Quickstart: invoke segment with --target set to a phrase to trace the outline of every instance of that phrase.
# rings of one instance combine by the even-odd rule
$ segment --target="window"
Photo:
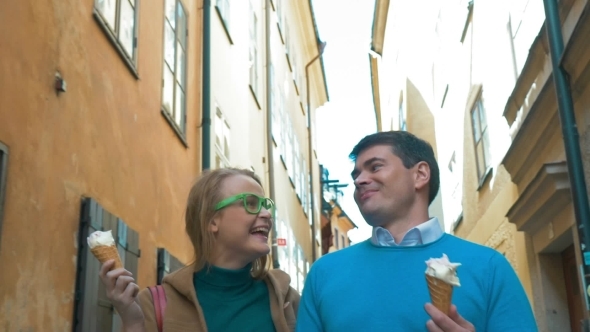
[[[303,289],[304,283],[305,269],[304,254],[302,249],[300,245],[298,243],[297,248],[298,254],[298,258],[297,262],[298,262],[297,266],[298,272],[298,285],[297,289],[300,293]]]
[[[181,2],[177,0],[166,0],[165,4],[164,37],[164,56],[162,88],[162,103],[163,113],[176,130],[179,135],[183,138],[186,128],[186,90],[187,40],[188,30],[187,19],[185,10]]]
[[[283,24],[284,18],[283,4],[282,2],[286,0],[276,0],[276,8],[277,22],[277,26],[279,31],[279,35],[281,39],[282,42],[285,43],[285,39],[284,39],[282,30],[283,28],[284,22]]]
[[[404,107],[404,103],[403,98],[400,98],[399,109],[398,108],[399,124],[399,130],[403,131],[407,131],[407,127],[406,116]]]
[[[137,279],[138,273],[138,260],[141,255],[139,248],[139,234],[127,226],[125,222],[101,207],[95,199],[85,198],[82,203],[78,243],[77,274],[76,279],[74,317],[74,326],[73,331],[79,332],[110,331],[120,331],[122,326],[121,321],[113,306],[106,296],[106,291],[99,278],[100,263],[89,250],[86,238],[93,232],[99,230],[103,231],[111,230],[117,246],[123,264],[126,269],[133,273],[134,278]]]
[[[277,209],[275,208],[276,221],[277,225],[277,239],[285,240],[278,244],[278,255],[279,265],[282,270],[289,274],[289,269],[288,271],[289,263],[289,256],[288,247],[289,243],[287,242],[289,237],[289,228],[284,220],[280,216]]]
[[[289,231],[289,237],[287,241],[289,250],[289,257],[290,255],[289,264],[289,274],[291,278],[291,286],[295,289],[297,289],[298,285],[297,263],[299,258],[298,257],[298,252],[297,248],[298,246],[293,232],[291,228]]]
[[[137,76],[136,68],[137,60],[137,21],[139,0],[95,0],[94,7],[94,16],[102,28],[123,58],[130,69]]]
[[[491,159],[487,124],[485,110],[480,96],[475,103],[475,104],[471,112],[472,125],[477,165],[477,173],[480,184],[482,183],[490,166]]]
[[[3,213],[4,207],[4,203],[6,188],[7,167],[8,165],[8,147],[0,142],[0,241],[2,236]]]
[[[258,48],[259,41],[258,38],[258,20],[255,12],[250,2],[250,25],[249,32],[250,36],[249,51],[249,65],[250,63],[249,79],[250,87],[255,97],[258,98],[259,86],[259,79],[258,75],[259,71]]]
[[[299,171],[300,173],[298,178],[299,180],[299,185],[300,199],[303,210],[304,213],[307,214],[307,197],[306,199],[307,194],[306,181],[307,177],[306,172],[306,162],[305,158],[302,153],[299,158],[300,165],[299,167]]]
[[[299,74],[298,76],[297,57],[295,53],[295,48],[293,48],[293,51],[291,55],[292,71],[292,77],[295,87],[296,93],[298,94],[300,93],[300,89],[298,80]]]
[[[545,15],[544,6],[542,1],[521,0],[515,0],[510,3],[509,8],[509,19],[508,28],[510,36],[510,45],[512,49],[512,59],[514,64],[515,76],[519,75],[529,55],[529,49],[537,36],[545,21]]]
[[[283,162],[286,169],[287,167],[287,151],[289,151],[287,146],[288,140],[288,128],[289,128],[287,119],[288,115],[285,108],[285,96],[281,91],[280,95],[279,110],[281,124],[280,139],[280,151],[281,159]]]
[[[291,53],[291,49],[289,33],[289,28],[288,24],[284,24],[283,27],[284,36],[285,54],[287,59],[288,65],[290,70],[292,70]]]
[[[230,128],[228,124],[219,107],[217,107],[215,122],[215,136],[216,158],[216,168],[230,167]]]
[[[216,0],[216,5],[215,5],[217,13],[222,22],[223,27],[231,44],[233,44],[230,33],[230,1],[232,0]]]
[[[292,123],[288,112],[285,112],[285,126],[284,130],[286,131],[286,146],[285,165],[291,184],[294,184],[293,154],[294,148],[294,136]]]
[[[308,174],[306,169],[306,175],[307,181],[306,188],[308,189],[307,200],[307,210],[308,220],[310,227],[312,224],[312,220],[311,215],[312,211],[311,206],[311,201],[313,198],[311,194],[311,185],[312,187],[311,178],[311,169],[309,173]]]
[[[164,277],[169,274],[185,266],[175,257],[170,254],[166,249],[162,248],[157,248],[157,284],[160,285]]]
[[[281,129],[282,121],[281,123],[280,98],[280,91],[275,85],[275,78],[274,67],[271,62],[269,69],[270,71],[270,77],[269,86],[271,87],[270,94],[271,102],[270,102],[272,118],[272,132],[273,140],[278,147],[281,139]],[[279,99],[275,94],[275,90],[279,92]]]
[[[293,171],[293,177],[292,179],[294,182],[295,191],[298,198],[301,199],[301,195],[300,180],[299,181],[300,173],[300,152],[299,143],[296,135],[293,129],[292,131],[293,143],[292,157],[293,155],[293,163],[292,167]]]
[[[334,236],[335,244],[334,242],[335,249],[340,249],[339,244],[339,239],[340,239],[338,230],[336,227],[334,230]]]

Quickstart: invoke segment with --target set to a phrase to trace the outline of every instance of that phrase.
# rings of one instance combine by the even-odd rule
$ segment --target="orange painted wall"
[[[9,146],[9,158],[5,207],[0,243],[0,331],[71,331],[80,205],[82,196],[94,197],[105,209],[121,218],[140,234],[139,284],[143,287],[156,282],[156,247],[164,247],[185,263],[192,258],[192,250],[184,229],[183,215],[188,191],[193,180],[200,170],[201,143],[199,127],[201,115],[201,70],[202,0],[183,0],[189,15],[189,37],[187,99],[187,148],[183,145],[160,112],[163,57],[164,0],[141,1],[139,8],[138,57],[139,80],[134,77],[93,17],[93,1],[64,0],[20,1],[0,1],[0,141]],[[57,95],[53,87],[55,71],[60,71],[67,83],[67,92]]]

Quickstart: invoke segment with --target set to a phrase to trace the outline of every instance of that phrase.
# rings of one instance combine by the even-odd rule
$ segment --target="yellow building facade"
[[[0,3],[0,87],[0,209],[0,331],[118,331],[120,322],[98,281],[99,262],[89,254],[86,237],[93,230],[112,230],[126,268],[132,271],[141,287],[156,284],[170,266],[163,257],[172,253],[185,263],[193,258],[192,246],[184,233],[184,209],[191,184],[200,171],[200,94],[190,92],[201,90],[201,1],[111,1],[41,2],[24,0]]]
[[[189,189],[203,169],[227,166],[250,168],[261,177],[266,191],[277,202],[275,240],[286,240],[285,245],[275,246],[273,261],[292,276],[293,286],[301,290],[309,264],[321,255],[320,184],[314,133],[315,119],[312,113],[328,99],[316,28],[309,1],[254,0],[250,1],[133,0],[91,1],[71,3],[39,3],[25,0],[0,3],[0,87],[0,229],[0,314],[0,329],[8,331],[118,331],[121,324],[98,279],[99,262],[90,254],[85,238],[94,230],[112,230],[126,268],[132,272],[141,288],[159,283],[165,275],[192,261],[194,254],[184,228],[184,213]]]
[[[434,134],[441,175],[441,189],[446,231],[468,240],[490,246],[506,256],[515,269],[531,302],[540,331],[579,331],[583,320],[588,318],[588,307],[579,241],[573,207],[563,140],[561,132],[546,31],[544,27],[545,15],[543,1],[448,1],[413,4],[403,1],[376,1],[371,64],[374,69],[373,88],[377,91],[376,108],[382,130],[403,128],[404,118],[408,130],[428,140]],[[590,50],[587,45],[590,21],[587,1],[559,1],[563,36],[566,47],[562,62],[569,75],[587,184],[590,177],[588,80]],[[409,93],[383,87],[401,76],[410,81],[429,107],[431,115],[417,114],[417,118],[424,121],[428,132],[410,127]],[[384,91],[394,94],[389,98]]]
[[[425,93],[430,83],[423,72],[414,70],[402,64],[400,57],[409,56],[408,54],[403,55],[403,48],[400,43],[403,39],[398,35],[401,25],[387,22],[398,22],[398,13],[393,14],[390,8],[394,6],[388,1],[376,1],[372,32],[371,49],[369,53],[369,60],[373,97],[378,131],[401,130],[408,131],[429,142],[433,148],[436,156],[438,143],[435,133],[435,111],[430,102],[430,95]],[[443,213],[441,192],[439,192],[429,207],[430,216],[437,217],[442,227],[444,227],[446,215]],[[409,5],[402,2],[398,5],[405,6]]]
[[[210,97],[211,132],[207,137],[211,143],[210,155],[211,167],[232,166],[252,169],[263,179],[265,190],[276,203],[276,246],[273,246],[274,267],[283,269],[291,275],[293,287],[301,291],[310,264],[321,255],[321,247],[319,167],[315,142],[315,109],[324,104],[328,99],[322,59],[317,57],[324,47],[319,42],[310,1],[261,0],[235,1],[212,1],[210,56],[210,89],[203,89]]]

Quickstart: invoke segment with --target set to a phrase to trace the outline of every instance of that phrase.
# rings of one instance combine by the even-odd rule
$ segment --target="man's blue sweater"
[[[440,239],[432,243],[410,247],[376,247],[368,240],[348,248],[326,255],[314,263],[307,277],[299,310],[297,332],[334,331],[426,331],[426,322],[431,318],[424,309],[425,302],[431,302],[425,277],[426,261],[430,258],[440,258],[444,252],[450,261],[463,264],[456,270],[462,286],[454,288],[452,301],[457,307],[459,314],[475,326],[476,331],[515,331],[524,332],[537,330],[531,307],[522,286],[513,269],[506,259],[495,250],[463,240],[445,233]]]

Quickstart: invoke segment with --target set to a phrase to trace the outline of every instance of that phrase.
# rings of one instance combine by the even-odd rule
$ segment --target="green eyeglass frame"
[[[224,199],[215,205],[215,211],[220,210],[240,200],[243,200],[243,205],[246,211],[251,214],[257,214],[261,212],[262,207],[270,211],[274,207],[275,203],[269,198],[264,197],[251,193],[241,193]]]

